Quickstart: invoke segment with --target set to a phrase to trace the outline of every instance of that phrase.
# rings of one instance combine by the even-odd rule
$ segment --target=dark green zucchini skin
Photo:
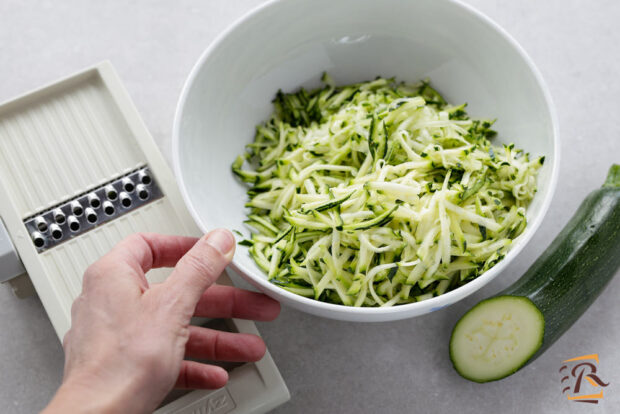
[[[527,296],[543,313],[545,321],[545,330],[542,346],[530,360],[530,362],[540,355],[560,337],[588,308],[601,293],[620,267],[620,165],[614,165],[611,169],[605,185],[589,194],[569,222],[545,251],[519,280],[498,295]]]

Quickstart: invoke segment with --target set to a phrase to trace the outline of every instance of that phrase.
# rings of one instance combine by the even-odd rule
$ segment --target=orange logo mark
[[[603,399],[603,390],[597,393],[582,394],[582,384],[585,380],[593,388],[606,387],[610,384],[602,381],[600,377],[596,374],[597,370],[597,364],[599,363],[598,354],[591,354],[561,361],[565,364],[560,368],[559,372],[564,375],[561,379],[561,383],[564,387],[561,393],[568,393],[566,399],[578,402],[598,404],[599,400]],[[578,362],[570,369],[567,363]],[[570,385],[572,380],[573,386]],[[595,361],[595,364],[590,361]]]

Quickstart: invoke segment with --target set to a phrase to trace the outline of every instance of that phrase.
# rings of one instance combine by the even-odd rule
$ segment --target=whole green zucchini
[[[547,249],[519,280],[496,296],[482,301],[469,310],[454,326],[450,343],[450,356],[456,371],[465,378],[478,382],[486,382],[500,379],[510,375],[540,355],[560,337],[587,309],[613,277],[620,266],[620,165],[613,165],[603,186],[589,194],[576,213]]]

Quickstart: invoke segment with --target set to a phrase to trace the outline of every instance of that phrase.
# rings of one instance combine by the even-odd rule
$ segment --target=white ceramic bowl
[[[450,0],[337,0],[283,0],[269,2],[248,14],[226,31],[203,53],[187,80],[178,104],[173,135],[174,168],[180,188],[193,217],[203,231],[220,227],[243,230],[246,187],[232,175],[230,165],[253,138],[255,125],[266,119],[272,110],[271,101],[277,90],[291,91],[301,87],[318,86],[320,74],[325,70],[340,84],[372,79],[378,75],[414,82],[427,77],[451,104],[467,102],[471,116],[498,118],[499,141],[510,141],[534,154],[547,156],[539,177],[539,190],[527,213],[528,226],[503,261],[467,285],[427,301],[387,308],[354,308],[320,302],[290,293],[270,283],[248,254],[247,248],[239,246],[231,266],[250,283],[273,298],[303,311],[329,318],[353,321],[385,321],[412,317],[436,310],[462,299],[497,277],[518,254],[537,229],[549,206],[556,182],[559,157],[558,127],[548,90],[533,63],[515,41],[495,23],[466,5]]]

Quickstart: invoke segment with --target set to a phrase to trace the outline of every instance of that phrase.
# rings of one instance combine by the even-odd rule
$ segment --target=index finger
[[[99,281],[109,282],[110,278],[137,281],[142,291],[148,289],[148,282],[144,274],[151,269],[157,267],[172,267],[196,243],[197,239],[192,237],[172,236],[150,233],[136,233],[125,238],[113,247],[110,251],[88,267],[84,274],[83,282],[85,288]],[[133,276],[128,279],[127,274]]]
[[[138,265],[144,273],[148,272],[151,268],[166,267],[173,267],[196,243],[198,239],[194,237],[177,236],[152,233],[136,233],[127,237],[117,244],[104,258],[131,265]]]

